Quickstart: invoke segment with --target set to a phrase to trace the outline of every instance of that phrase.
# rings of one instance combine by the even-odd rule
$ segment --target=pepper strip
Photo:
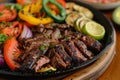
[[[65,8],[61,5],[55,0],[43,0],[42,4],[43,6],[43,8],[47,14],[53,18],[56,22],[60,22],[59,23],[64,21],[66,16],[66,12]],[[49,2],[57,6],[60,11],[60,14],[59,15],[55,15],[50,12],[51,11],[47,5],[48,2],[49,4]]]
[[[39,1],[35,4],[28,5],[23,8],[18,14],[21,19],[33,25],[45,24],[50,23],[54,20],[53,19],[49,17],[43,18],[42,17],[38,18],[37,18],[32,15],[33,13],[37,13],[41,10],[42,6],[42,0],[37,0]]]

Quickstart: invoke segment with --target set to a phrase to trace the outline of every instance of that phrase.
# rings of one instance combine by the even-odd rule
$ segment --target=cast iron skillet
[[[105,27],[106,33],[104,39],[101,41],[103,45],[103,49],[99,52],[101,53],[96,53],[96,54],[93,59],[89,60],[88,60],[85,62],[79,65],[75,65],[70,68],[60,71],[58,71],[50,73],[31,73],[23,72],[25,73],[21,72],[13,72],[8,69],[1,69],[0,72],[0,78],[15,80],[26,79],[32,80],[35,79],[33,80],[40,79],[38,80],[43,79],[48,80],[52,79],[50,80],[55,80],[60,79],[72,73],[77,70],[86,66],[92,63],[96,60],[103,54],[107,51],[109,47],[113,44],[114,40],[113,37],[114,39],[114,29],[112,23],[105,17],[107,16],[105,16],[99,11],[86,4],[80,3],[79,1],[69,0],[69,2],[72,1],[70,2],[74,2],[85,7],[89,8],[94,14],[94,20],[99,23],[103,25]]]

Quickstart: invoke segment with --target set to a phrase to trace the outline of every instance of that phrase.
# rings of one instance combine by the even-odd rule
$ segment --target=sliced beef
[[[52,29],[56,28],[63,29],[67,29],[71,27],[70,25],[66,24],[62,24],[54,23],[50,23],[52,24],[47,24],[45,25],[41,24],[36,27],[33,28],[33,30],[35,30],[39,32],[42,30],[40,30],[41,28],[48,29]]]
[[[36,54],[29,54],[31,55],[26,55],[28,56],[24,59],[25,60],[21,62],[21,65],[20,70],[25,71],[30,71],[28,70],[32,71],[34,66],[36,62],[38,57],[40,56]]]
[[[49,38],[51,38],[51,36],[53,32],[53,30],[47,30],[46,33],[43,34]]]
[[[47,65],[45,64],[49,64],[55,68],[60,69],[64,69],[70,66],[75,63],[75,64],[79,64],[89,59],[93,58],[93,56],[92,52],[96,52],[95,53],[100,51],[102,47],[102,44],[98,41],[92,38],[81,33],[75,32],[70,28],[71,26],[70,26],[66,24],[51,23],[53,24],[49,24],[43,25],[41,24],[37,26],[32,28],[33,34],[33,38],[23,39],[19,41],[22,45],[21,46],[22,51],[23,49],[21,56],[20,54],[20,59],[19,61],[21,65],[21,69],[24,70],[35,70],[35,72],[39,72],[38,71],[41,67]]]
[[[35,64],[34,68],[37,73],[39,71],[41,67],[50,62],[50,59],[47,57],[43,55],[41,55],[38,59],[38,60]]]
[[[98,41],[88,36],[84,35],[83,34],[80,38],[80,40],[84,42],[86,46],[94,52],[97,52],[101,50],[102,46],[102,44]]]
[[[56,23],[53,23],[45,25],[45,28],[53,29],[53,28],[66,29],[70,28],[71,26],[67,24],[60,24]]]
[[[60,45],[57,45],[56,52],[58,52],[58,53],[62,59],[63,59],[67,66],[70,66],[71,64],[72,58],[68,55],[64,49],[63,45],[62,44],[58,44]]]
[[[33,54],[34,55],[38,53],[39,53],[40,50],[37,48],[33,50],[27,52],[27,50],[24,50],[22,54],[20,56],[20,60],[23,61],[31,55],[31,58]],[[37,56],[38,56],[38,55],[37,54]]]
[[[52,40],[57,41],[58,41],[59,37],[60,39],[60,33],[61,35],[60,29],[56,28],[52,34]]]
[[[71,27],[70,25],[66,24],[60,24],[54,23],[56,24],[51,24],[61,29],[67,29]]]
[[[52,49],[50,49],[48,54],[47,55],[50,59],[50,61],[51,65],[55,68],[57,68],[61,69],[62,68],[66,68],[67,66],[63,60],[57,52],[56,53],[54,48]]]
[[[74,42],[72,41],[65,41],[67,42],[63,42],[64,47],[65,49],[72,58],[74,62],[78,64],[87,60],[87,58],[82,55],[82,54],[74,44]]]
[[[41,33],[45,32],[46,29],[45,29],[43,24],[41,24],[36,27],[32,27],[32,32],[35,33]]]
[[[84,55],[90,59],[94,58],[93,57],[93,56],[92,52],[87,49],[87,47],[82,41],[78,40],[74,40],[75,44],[78,48],[83,54]]]

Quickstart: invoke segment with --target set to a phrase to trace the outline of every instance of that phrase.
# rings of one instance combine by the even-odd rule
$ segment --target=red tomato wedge
[[[9,36],[13,36],[17,37],[21,34],[22,30],[22,24],[17,21],[15,22],[13,22],[11,26],[6,27],[2,30],[2,34],[3,33]]]
[[[38,1],[36,0],[16,0],[17,2],[18,3],[22,5],[30,4],[35,3]]]
[[[17,17],[17,13],[15,9],[11,9],[7,8],[4,4],[1,4],[0,7],[0,22],[4,22],[2,21],[8,22],[13,20]]]
[[[11,70],[15,70],[15,69],[20,67],[19,63],[16,62],[17,59],[21,52],[20,51],[17,47],[19,46],[17,41],[15,37],[13,37],[5,41],[4,48],[4,58],[7,64]]]

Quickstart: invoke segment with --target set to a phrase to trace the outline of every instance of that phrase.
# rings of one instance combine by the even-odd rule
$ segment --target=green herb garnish
[[[3,13],[0,13],[0,16],[3,16]]]
[[[45,50],[46,45],[45,47],[45,45],[41,45],[40,48],[41,51]]]
[[[54,44],[50,44],[49,48],[53,48],[57,46]]]
[[[4,34],[0,34],[0,42],[3,42],[8,39],[8,36]]]

